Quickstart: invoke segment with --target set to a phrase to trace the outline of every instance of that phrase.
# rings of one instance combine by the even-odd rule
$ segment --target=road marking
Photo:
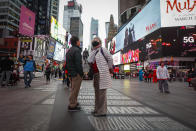
[[[55,101],[55,99],[48,99],[44,100],[41,104],[46,105],[53,105]]]
[[[98,117],[88,116],[88,118],[90,122],[96,130],[101,131],[136,131],[134,130],[141,131],[163,131],[194,131],[189,128],[188,128],[181,124],[169,118],[165,117],[128,117],[124,116],[108,117]],[[151,121],[151,120],[155,120],[156,121]]]
[[[107,117],[94,117],[90,115],[91,113],[94,109],[94,89],[92,88],[86,87],[88,88],[82,88],[78,97],[78,101],[79,101],[83,110],[88,116],[88,118],[93,127],[98,131],[123,131],[128,130],[133,131],[137,130],[138,131],[170,131],[194,131],[189,128],[178,122],[173,120],[154,110],[132,99],[117,91],[112,89],[108,89],[107,92]]]
[[[120,106],[138,106],[142,105],[142,104],[136,101],[130,100],[122,100],[124,101],[120,100],[107,100],[107,105],[109,106],[113,106],[111,105],[115,106],[113,105]],[[94,100],[84,99],[80,99],[78,100],[80,104],[84,106],[93,105],[95,104],[95,101]]]

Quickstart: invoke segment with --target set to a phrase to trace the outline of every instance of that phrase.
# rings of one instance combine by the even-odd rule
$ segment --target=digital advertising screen
[[[56,19],[52,16],[51,19],[51,27],[50,31],[51,37],[55,38],[53,39],[60,41],[63,45],[65,42],[66,30],[64,29],[62,25],[60,25]]]
[[[51,59],[54,57],[55,45],[56,44],[54,40],[53,42],[51,39],[48,51],[48,56],[47,57]]]
[[[110,53],[113,54],[117,51],[115,51],[116,47],[115,49],[116,45],[116,37],[114,37],[110,43],[109,41],[109,47],[110,45],[109,50],[110,48]]]
[[[130,69],[130,65],[124,65],[124,69],[125,71],[129,71]]]
[[[160,0],[161,14],[161,26],[164,27],[182,26],[191,25],[195,25],[196,23],[196,1],[194,0]]]
[[[138,62],[139,60],[139,53],[140,53],[139,49],[135,49],[137,50],[129,50],[127,53],[121,54],[121,63],[124,64],[135,62]]]
[[[120,65],[121,63],[120,56],[121,58],[121,52],[119,52],[117,53],[112,56],[113,58],[113,64],[116,65]]]
[[[138,40],[155,31],[161,27],[160,5],[160,1],[158,0],[151,0],[133,19],[117,34],[116,39],[115,52],[116,52],[133,43]]]
[[[21,8],[20,19],[19,29],[19,33],[23,35],[32,36],[34,35],[34,31],[35,19],[35,13],[30,10],[24,6],[22,4]]]
[[[63,45],[58,42],[56,42],[55,50],[54,54],[54,58],[52,59],[59,61],[63,61],[65,56],[65,51],[63,47]]]

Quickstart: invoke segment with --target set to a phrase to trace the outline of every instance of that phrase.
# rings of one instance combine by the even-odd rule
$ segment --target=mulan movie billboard
[[[116,39],[115,52],[116,52],[131,44],[133,44],[138,40],[155,31],[161,27],[160,10],[160,1],[158,0],[151,0],[133,19],[116,35]]]

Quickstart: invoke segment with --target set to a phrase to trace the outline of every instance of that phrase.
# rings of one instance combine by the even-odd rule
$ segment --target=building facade
[[[191,68],[195,68],[196,66],[195,64],[196,60],[195,58],[196,54],[196,19],[193,18],[196,16],[195,10],[190,11],[182,10],[179,12],[175,9],[168,5],[167,1],[157,0],[152,0],[146,4],[139,13],[138,13],[122,27],[114,38],[113,38],[111,43],[115,58],[120,62],[115,64],[122,68],[122,70],[127,71],[137,71],[142,68],[153,70],[157,68],[161,61],[166,63],[165,64],[168,68],[170,73],[175,70],[176,74],[184,73]],[[179,4],[187,4],[194,5],[194,2],[190,3],[179,2]],[[175,4],[175,1],[172,3],[170,4]],[[186,18],[186,22],[184,21]]]
[[[72,32],[70,30],[71,22],[71,18],[73,17],[77,17],[81,18],[82,10],[82,6],[79,4],[74,0],[72,1],[68,1],[68,4],[65,6],[64,7],[63,22],[63,26],[68,32]]]
[[[16,33],[17,35],[17,33],[19,29],[20,13],[20,9],[21,5],[26,5],[26,0],[1,0],[0,3],[0,37],[4,38],[7,37],[13,37]]]
[[[35,33],[33,34],[38,35],[45,35],[50,33],[50,26],[51,10],[51,0],[27,0],[27,8],[28,8],[33,11],[36,15],[35,24]]]
[[[58,16],[59,12],[58,13],[59,9],[59,0],[51,0],[51,8],[50,12],[51,16],[52,16],[56,19],[58,20]]]
[[[79,39],[81,43],[81,49],[82,47],[83,43],[82,45],[83,41],[83,24],[80,17],[72,17],[70,21],[70,32],[72,36],[77,36]]]
[[[113,37],[117,34],[117,26],[114,22],[114,19],[112,14],[110,17],[109,29],[108,32],[108,36],[106,41],[107,45],[106,43],[106,48],[108,48],[108,44],[110,40],[111,41]]]
[[[91,21],[90,30],[90,34],[90,44],[91,42],[93,39],[95,37],[99,35],[98,33],[99,23],[97,22],[99,22],[96,18],[95,20],[92,16]],[[88,45],[90,46],[87,48],[91,49],[91,44]]]
[[[110,22],[105,22],[105,26],[106,34],[106,38],[108,38],[109,30],[109,28]]]

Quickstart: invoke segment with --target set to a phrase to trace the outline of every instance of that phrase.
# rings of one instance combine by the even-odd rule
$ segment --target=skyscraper
[[[50,32],[50,26],[51,10],[51,0],[27,0],[27,8],[28,8],[33,11],[36,15],[35,26],[35,35],[42,35],[49,34]]]
[[[81,19],[82,9],[82,5],[80,5],[80,4],[75,1],[77,0],[71,0],[70,2],[69,0],[66,6],[64,6],[63,22],[63,26],[66,30],[66,31],[71,33],[71,35],[77,36],[80,40],[81,41],[81,45],[83,45],[83,23]]]
[[[105,22],[106,35],[106,39],[107,37],[108,39],[109,29],[110,22]]]
[[[110,17],[110,21],[109,26],[108,35],[106,43],[107,43],[106,46],[107,49],[108,47],[108,42],[112,40],[112,38],[116,35],[117,31],[117,26],[114,22],[114,19],[112,14]]]
[[[59,0],[51,0],[51,8],[50,12],[51,16],[52,16],[57,20],[58,20],[58,16],[59,12],[58,13],[59,9]]]
[[[78,37],[81,43],[81,49],[83,45],[83,24],[80,17],[71,17],[70,24],[70,31],[71,35],[76,36]]]
[[[0,0],[0,21],[1,19],[0,24],[0,37],[8,37],[13,36],[13,33],[18,31],[19,29],[20,13],[20,9],[21,5],[26,5],[26,0]]]
[[[88,48],[91,49],[91,41],[92,41],[94,37],[98,36],[98,20],[97,20],[92,17],[91,20],[90,33],[90,43]]]
[[[90,41],[94,40],[93,39],[93,37],[98,36],[98,20],[97,20],[92,17],[91,20],[90,33]]]
[[[58,2],[58,19],[57,19],[60,25],[61,24],[63,27],[63,23],[64,11],[64,6],[66,5],[66,1],[64,0],[58,0],[59,4]]]
[[[74,0],[72,1],[68,1],[68,4],[65,6],[64,7],[63,22],[63,26],[68,32],[72,32],[70,30],[71,18],[74,17],[79,17],[81,20],[82,6],[79,4]]]

